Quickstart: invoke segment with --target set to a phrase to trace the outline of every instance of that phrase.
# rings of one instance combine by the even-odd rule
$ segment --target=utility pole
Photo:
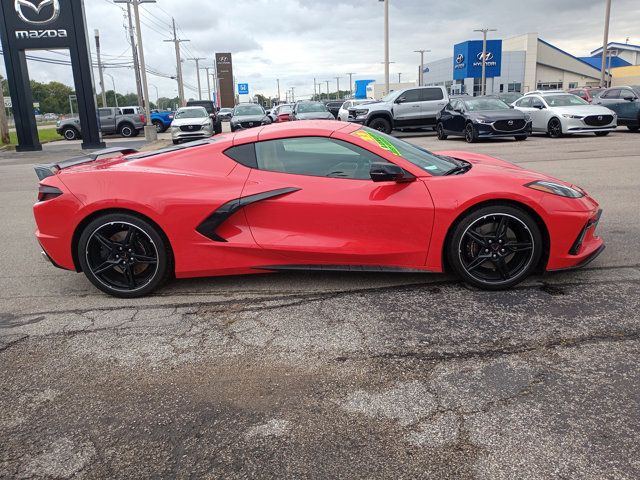
[[[483,39],[482,62],[482,68],[481,91],[481,95],[485,96],[486,92],[486,59],[487,51],[486,47],[487,39],[487,32],[493,32],[498,31],[495,29],[484,28],[482,29],[477,29],[473,32],[483,32]]]
[[[352,76],[356,74],[353,72],[348,72],[347,74],[349,77],[349,85],[350,97],[353,98],[353,89]]]
[[[153,84],[150,84],[150,86],[154,87],[156,92],[156,107],[159,111],[160,110],[159,99],[159,91],[157,86]]]
[[[331,99],[330,98],[329,91],[329,80],[324,81],[326,82],[327,90],[327,100]]]
[[[339,81],[341,77],[338,76],[334,78],[336,78],[337,86],[337,95],[336,99],[338,99],[340,98],[340,94]]]
[[[601,68],[601,72],[600,87],[605,89],[606,85],[606,60],[608,48],[608,41],[610,18],[611,4],[611,0],[607,0],[606,2],[605,17],[604,32],[602,53]]]
[[[175,20],[176,19],[172,18],[173,32],[173,39],[169,40],[162,40],[165,42],[173,42],[175,47],[177,67],[177,74],[178,90],[180,105],[181,107],[185,106],[184,88],[182,70],[180,50],[180,43],[191,41],[187,39],[181,39],[177,38]]]
[[[430,50],[420,49],[418,50],[414,50],[415,53],[420,53],[420,59],[421,57],[420,66],[419,77],[418,82],[419,80],[419,86],[424,86],[424,53],[426,52],[430,53],[432,51]]]
[[[189,59],[195,61],[196,67],[197,78],[198,92],[198,100],[202,100],[201,82],[200,78],[200,74],[199,61],[201,60],[205,60],[205,58],[201,57],[197,57],[195,58],[191,58]]]
[[[6,110],[4,102],[4,89],[3,85],[4,79],[0,75],[0,137],[0,144],[10,144],[10,139],[8,123],[6,114]]]
[[[209,70],[215,68],[213,67],[208,66],[206,67],[201,67],[206,71],[207,87],[207,93],[208,95],[207,100],[212,100],[211,90],[210,77]]]
[[[314,91],[314,99],[316,98],[317,94],[317,84],[315,76],[313,79]]]
[[[295,87],[291,87],[291,96],[292,102],[295,102]]]
[[[276,79],[277,83],[277,87],[278,103],[280,103],[281,96],[280,89],[280,83],[279,79]]]
[[[385,95],[389,93],[389,40],[389,0],[378,0],[384,3],[384,61],[385,69],[384,67],[385,85]]]
[[[398,83],[401,83],[401,77],[402,73],[399,72],[398,75]]]
[[[99,31],[98,29],[94,29],[94,33],[96,49],[98,67],[99,73],[99,77],[101,92],[102,106],[106,108],[108,106],[106,100],[106,93],[105,89],[103,72],[101,60],[100,40]]]
[[[105,72],[105,75],[109,76],[111,78],[113,86],[114,95],[115,107],[117,108],[119,107],[118,103],[117,94],[114,77],[110,74]]]
[[[151,121],[150,106],[148,91],[148,86],[146,73],[146,69],[140,22],[139,5],[143,3],[155,3],[156,0],[114,0],[114,3],[132,3],[136,25],[137,43],[138,48],[143,95],[145,100],[144,104],[145,108],[145,116],[146,124],[144,128],[145,138],[148,141],[153,141],[157,140],[157,132],[156,127],[152,125]]]
[[[132,51],[133,62],[135,74],[136,86],[137,90],[138,102],[140,106],[144,106],[146,100],[143,95],[142,84],[140,74],[140,69],[138,56],[137,47],[136,43],[134,39],[134,32],[132,20],[131,9],[131,5],[129,1],[126,1],[127,5],[127,12],[129,28],[129,34]]]

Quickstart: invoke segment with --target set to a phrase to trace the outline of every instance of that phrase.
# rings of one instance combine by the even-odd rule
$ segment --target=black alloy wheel
[[[516,141],[523,141],[527,140],[528,136],[526,135],[518,135],[514,137]]]
[[[542,251],[542,237],[538,226],[529,214],[517,208],[509,206],[491,206],[472,212],[457,225],[448,248],[448,257],[449,263],[460,277],[469,284],[484,289],[495,290],[510,287],[525,279],[538,264]]]
[[[166,280],[171,272],[172,257],[166,241],[156,228],[141,218],[127,214],[110,214],[98,218],[90,223],[82,232],[78,245],[78,260],[83,271],[89,280],[102,291],[118,297],[131,298],[148,294]]]
[[[373,129],[388,134],[390,134],[392,130],[391,123],[387,119],[383,118],[374,118],[369,124],[368,126]]]
[[[440,140],[446,140],[448,137],[445,133],[442,123],[441,122],[437,124],[436,130],[437,134],[437,138]]]
[[[556,118],[553,118],[549,121],[548,126],[548,135],[552,138],[560,138],[563,136],[562,127],[560,120]]]
[[[467,123],[466,127],[465,128],[465,140],[469,143],[474,143],[477,141],[478,137],[477,129],[475,127],[472,123]]]
[[[601,137],[603,137],[609,135],[610,132],[609,131],[606,131],[602,132],[594,132],[596,136]]]

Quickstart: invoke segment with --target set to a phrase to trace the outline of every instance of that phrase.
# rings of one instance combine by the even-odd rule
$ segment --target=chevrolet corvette
[[[34,213],[43,256],[57,267],[83,273],[98,289],[118,297],[136,297],[152,292],[168,279],[299,270],[335,270],[389,272],[452,272],[465,282],[481,289],[502,289],[516,285],[532,273],[576,268],[591,262],[604,248],[603,240],[594,233],[602,210],[582,188],[486,155],[456,151],[432,152],[366,127],[335,121],[301,121],[269,125],[149,152],[112,148],[64,161],[35,166],[40,183]]]

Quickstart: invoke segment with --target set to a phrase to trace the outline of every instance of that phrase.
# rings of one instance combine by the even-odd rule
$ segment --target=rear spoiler
[[[126,147],[115,147],[95,151],[88,154],[66,160],[59,162],[47,164],[39,164],[34,166],[34,168],[39,180],[55,175],[60,170],[85,163],[94,161],[103,156],[118,153],[125,155],[136,153],[138,153],[138,150]]]

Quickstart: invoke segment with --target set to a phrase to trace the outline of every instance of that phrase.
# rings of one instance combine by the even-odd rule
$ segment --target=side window
[[[519,107],[528,108],[532,107],[531,106],[531,98],[529,97],[524,97],[518,101],[516,105]]]
[[[423,101],[435,101],[444,99],[443,91],[439,88],[426,88],[421,90],[422,98]]]
[[[408,90],[404,92],[404,93],[400,95],[400,98],[404,97],[404,103],[417,102],[421,100],[420,94],[420,90],[414,89],[412,90]]]
[[[370,180],[370,167],[373,162],[387,162],[384,159],[358,146],[345,142],[325,137],[297,137],[265,141],[256,143],[256,149],[257,165],[259,169],[268,171],[311,176],[366,180]]]
[[[348,101],[344,103],[342,107],[343,109],[347,109],[351,107],[352,105],[350,101]]]
[[[112,112],[111,113],[111,109],[103,108],[101,108],[97,111],[99,111],[99,116],[104,117],[110,116]]]
[[[602,98],[611,99],[616,99],[620,98],[621,89],[612,89],[603,93]]]
[[[134,114],[135,112],[133,108],[124,108],[120,110],[122,110],[122,114],[128,115],[129,114]]]
[[[224,154],[239,163],[250,168],[257,168],[257,164],[255,147],[255,143],[248,143],[229,148],[223,152]]]
[[[539,108],[544,106],[542,100],[536,97],[535,97],[531,99],[531,107],[535,108]]]
[[[620,90],[620,98],[624,99],[631,98],[635,98],[636,96],[634,92],[630,89],[626,89],[626,88]]]

